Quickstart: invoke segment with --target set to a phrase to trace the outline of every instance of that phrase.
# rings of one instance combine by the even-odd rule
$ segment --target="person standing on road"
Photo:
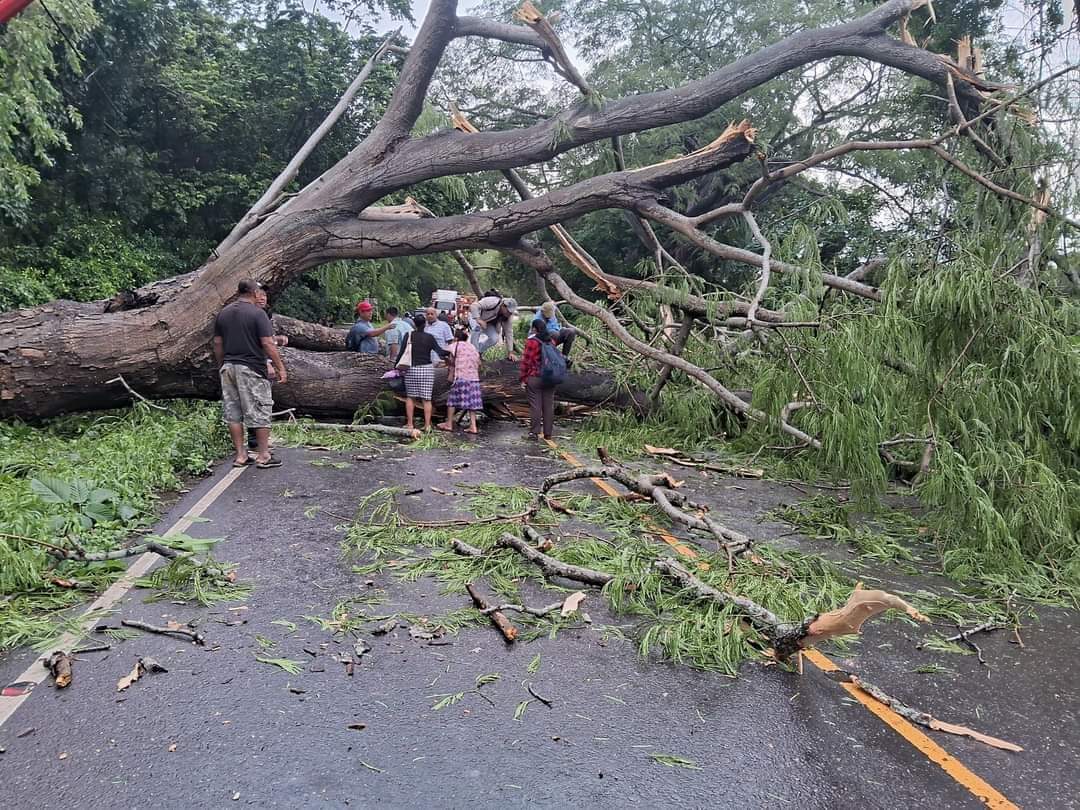
[[[258,284],[250,279],[242,279],[237,286],[238,299],[224,307],[215,320],[213,348],[222,387],[223,412],[236,453],[234,466],[241,467],[254,463],[259,468],[277,467],[282,465],[269,451],[270,425],[272,406],[271,384],[267,374],[267,358],[271,360],[280,383],[287,383],[287,373],[272,335],[272,326],[266,314],[256,303]],[[249,456],[245,440],[245,427],[254,428],[257,442],[255,459]]]
[[[483,399],[479,378],[480,356],[478,350],[469,340],[469,332],[461,328],[455,334],[455,342],[448,348],[452,358],[451,367],[452,382],[447,401],[447,416],[446,421],[437,425],[439,429],[452,432],[454,428],[454,420],[455,410],[468,412],[470,417],[470,427],[464,432],[478,434],[476,413],[483,410]]]
[[[488,291],[469,308],[473,326],[472,341],[482,355],[501,342],[505,345],[508,359],[513,362],[517,360],[514,350],[513,327],[513,317],[518,308],[516,300],[512,298],[506,298],[497,290],[493,289]]]
[[[430,307],[425,310],[424,316],[425,320],[423,331],[432,336],[435,340],[439,349],[445,351],[453,338],[453,333],[449,324],[439,318],[439,313],[434,307]],[[442,355],[432,352],[431,363],[439,363]]]
[[[551,342],[546,323],[541,319],[533,320],[533,331],[526,340],[519,369],[519,377],[522,387],[526,390],[529,404],[531,422],[528,438],[535,441],[542,430],[543,437],[549,440],[553,438],[554,404],[555,386],[544,386],[542,378],[542,346]]]
[[[413,428],[416,400],[421,401],[424,415],[424,430],[430,430],[433,407],[432,402],[434,379],[433,357],[445,358],[449,357],[449,352],[438,345],[434,336],[424,331],[427,323],[425,315],[416,315],[414,321],[414,331],[409,334],[395,361],[395,365],[399,364],[406,351],[410,352],[411,365],[405,372],[406,400],[406,427]]]
[[[391,359],[397,357],[400,352],[401,344],[406,334],[414,330],[414,326],[411,320],[400,317],[397,307],[390,306],[384,311],[390,327],[385,334],[387,357]]]
[[[268,297],[264,287],[259,283],[255,296],[255,304],[265,312],[270,319],[272,329],[274,325],[273,317],[268,308]],[[249,450],[256,450],[258,446],[255,428],[247,428],[247,446]],[[273,383],[277,378],[277,372],[268,356],[266,363],[267,377]],[[288,346],[288,337],[284,335],[274,335],[273,339],[276,346],[280,348]]]
[[[372,325],[373,306],[367,300],[358,302],[355,311],[357,319],[346,338],[346,348],[351,351],[368,354],[379,354],[379,344],[376,338],[389,330],[391,325],[376,327]]]

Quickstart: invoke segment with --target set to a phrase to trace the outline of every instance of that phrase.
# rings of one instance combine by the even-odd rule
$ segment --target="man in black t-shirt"
[[[254,298],[255,304],[266,313],[274,327],[273,316],[268,307],[268,297],[264,287],[259,283]],[[249,450],[256,450],[258,446],[255,428],[248,428],[248,441],[247,446]],[[266,359],[267,375],[273,385],[277,378],[277,371],[269,357]],[[283,335],[274,335],[273,338],[276,346],[280,348],[288,345],[288,337]]]
[[[224,415],[236,452],[234,466],[241,467],[254,463],[260,468],[281,466],[281,462],[269,453],[270,420],[272,409],[271,383],[267,376],[267,361],[268,357],[277,371],[278,382],[287,382],[287,374],[273,338],[271,324],[266,314],[255,302],[259,287],[253,280],[245,279],[239,282],[237,299],[222,309],[215,322],[213,350],[220,370]],[[255,429],[257,449],[254,459],[249,456],[246,445],[245,427]]]

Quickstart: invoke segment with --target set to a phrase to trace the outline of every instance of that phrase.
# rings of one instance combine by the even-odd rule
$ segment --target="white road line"
[[[44,662],[57,650],[70,651],[87,634],[100,618],[100,612],[111,608],[132,588],[136,580],[143,576],[162,558],[154,552],[147,552],[136,559],[128,568],[125,573],[94,601],[80,617],[76,630],[62,635],[53,648],[44,653],[19,676],[17,682],[31,682],[36,686],[42,683],[49,674]],[[163,534],[164,538],[185,532],[246,469],[242,467],[232,469],[219,481],[187,512]],[[26,692],[22,695],[8,697],[0,696],[0,728],[6,723],[32,692]]]

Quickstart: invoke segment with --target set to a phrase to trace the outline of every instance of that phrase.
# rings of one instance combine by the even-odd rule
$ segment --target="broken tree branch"
[[[150,540],[126,548],[100,552],[87,552],[80,547],[75,549],[65,549],[45,541],[25,536],[5,533],[0,533],[0,536],[9,537],[43,547],[51,555],[59,559],[86,562],[102,562],[130,557],[152,552],[169,559],[184,558],[201,568],[205,563],[199,560],[189,552],[180,551],[157,541]]]
[[[850,684],[889,708],[908,721],[930,729],[967,737],[999,749],[1014,752],[1023,751],[1022,747],[1010,742],[978,732],[965,726],[954,724],[939,720],[928,713],[912,708],[886,693],[879,687],[851,673],[840,670],[827,674],[831,679]]]
[[[183,637],[200,646],[205,646],[206,642],[204,636],[196,631],[179,625],[175,627],[160,627],[136,620],[122,619],[120,623],[123,626],[141,630],[154,634],[167,635],[173,635]]]
[[[687,342],[693,330],[695,319],[689,313],[682,311],[682,321],[671,348],[671,354],[681,357]],[[651,405],[655,410],[659,406],[661,392],[670,379],[674,369],[670,364],[665,364],[662,368],[657,379],[648,395]]]
[[[761,272],[757,288],[748,308],[746,316],[747,325],[752,328],[755,324],[757,311],[763,300],[769,285],[771,266],[770,262],[772,249],[771,242],[767,240],[760,229],[756,219],[748,209],[741,212],[759,245],[763,248],[761,256]]]
[[[518,635],[518,630],[498,608],[491,609],[474,584],[470,582],[465,585],[466,589],[478,610],[487,615],[503,637],[507,643],[513,643]]]
[[[542,483],[539,496],[543,496],[558,484],[583,478],[610,478],[617,481],[632,492],[652,500],[670,519],[689,528],[709,534],[717,541],[719,547],[733,554],[740,553],[750,548],[752,541],[748,536],[725,527],[707,516],[699,505],[693,504],[683,495],[670,487],[671,479],[665,475],[636,475],[617,465],[604,455],[605,464],[601,467],[576,467],[551,475]],[[700,516],[683,511],[682,506],[698,509]]]
[[[168,408],[153,402],[132,388],[127,382],[121,374],[116,377],[105,382],[108,384],[114,384],[119,382],[132,397],[145,403],[150,407],[164,412],[171,413]]]
[[[613,579],[613,575],[603,572],[562,562],[540,551],[520,538],[508,533],[504,533],[497,542],[498,546],[512,549],[540,568],[548,577],[559,577],[601,587]]]
[[[889,609],[903,610],[917,620],[929,620],[897,596],[883,591],[864,591],[857,587],[844,607],[827,613],[809,617],[795,623],[783,621],[769,610],[747,598],[713,588],[670,557],[664,557],[653,563],[657,569],[699,597],[734,608],[769,639],[779,660],[783,661],[800,650],[830,638],[859,633],[863,624],[870,618]]]

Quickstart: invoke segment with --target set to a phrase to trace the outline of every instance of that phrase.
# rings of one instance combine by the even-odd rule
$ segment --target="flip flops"
[[[232,464],[232,467],[237,468],[243,468],[249,466],[256,463],[255,458],[249,455],[245,462],[234,461]]]
[[[256,462],[255,466],[260,469],[276,468],[282,466],[282,461],[272,455],[266,462]]]

